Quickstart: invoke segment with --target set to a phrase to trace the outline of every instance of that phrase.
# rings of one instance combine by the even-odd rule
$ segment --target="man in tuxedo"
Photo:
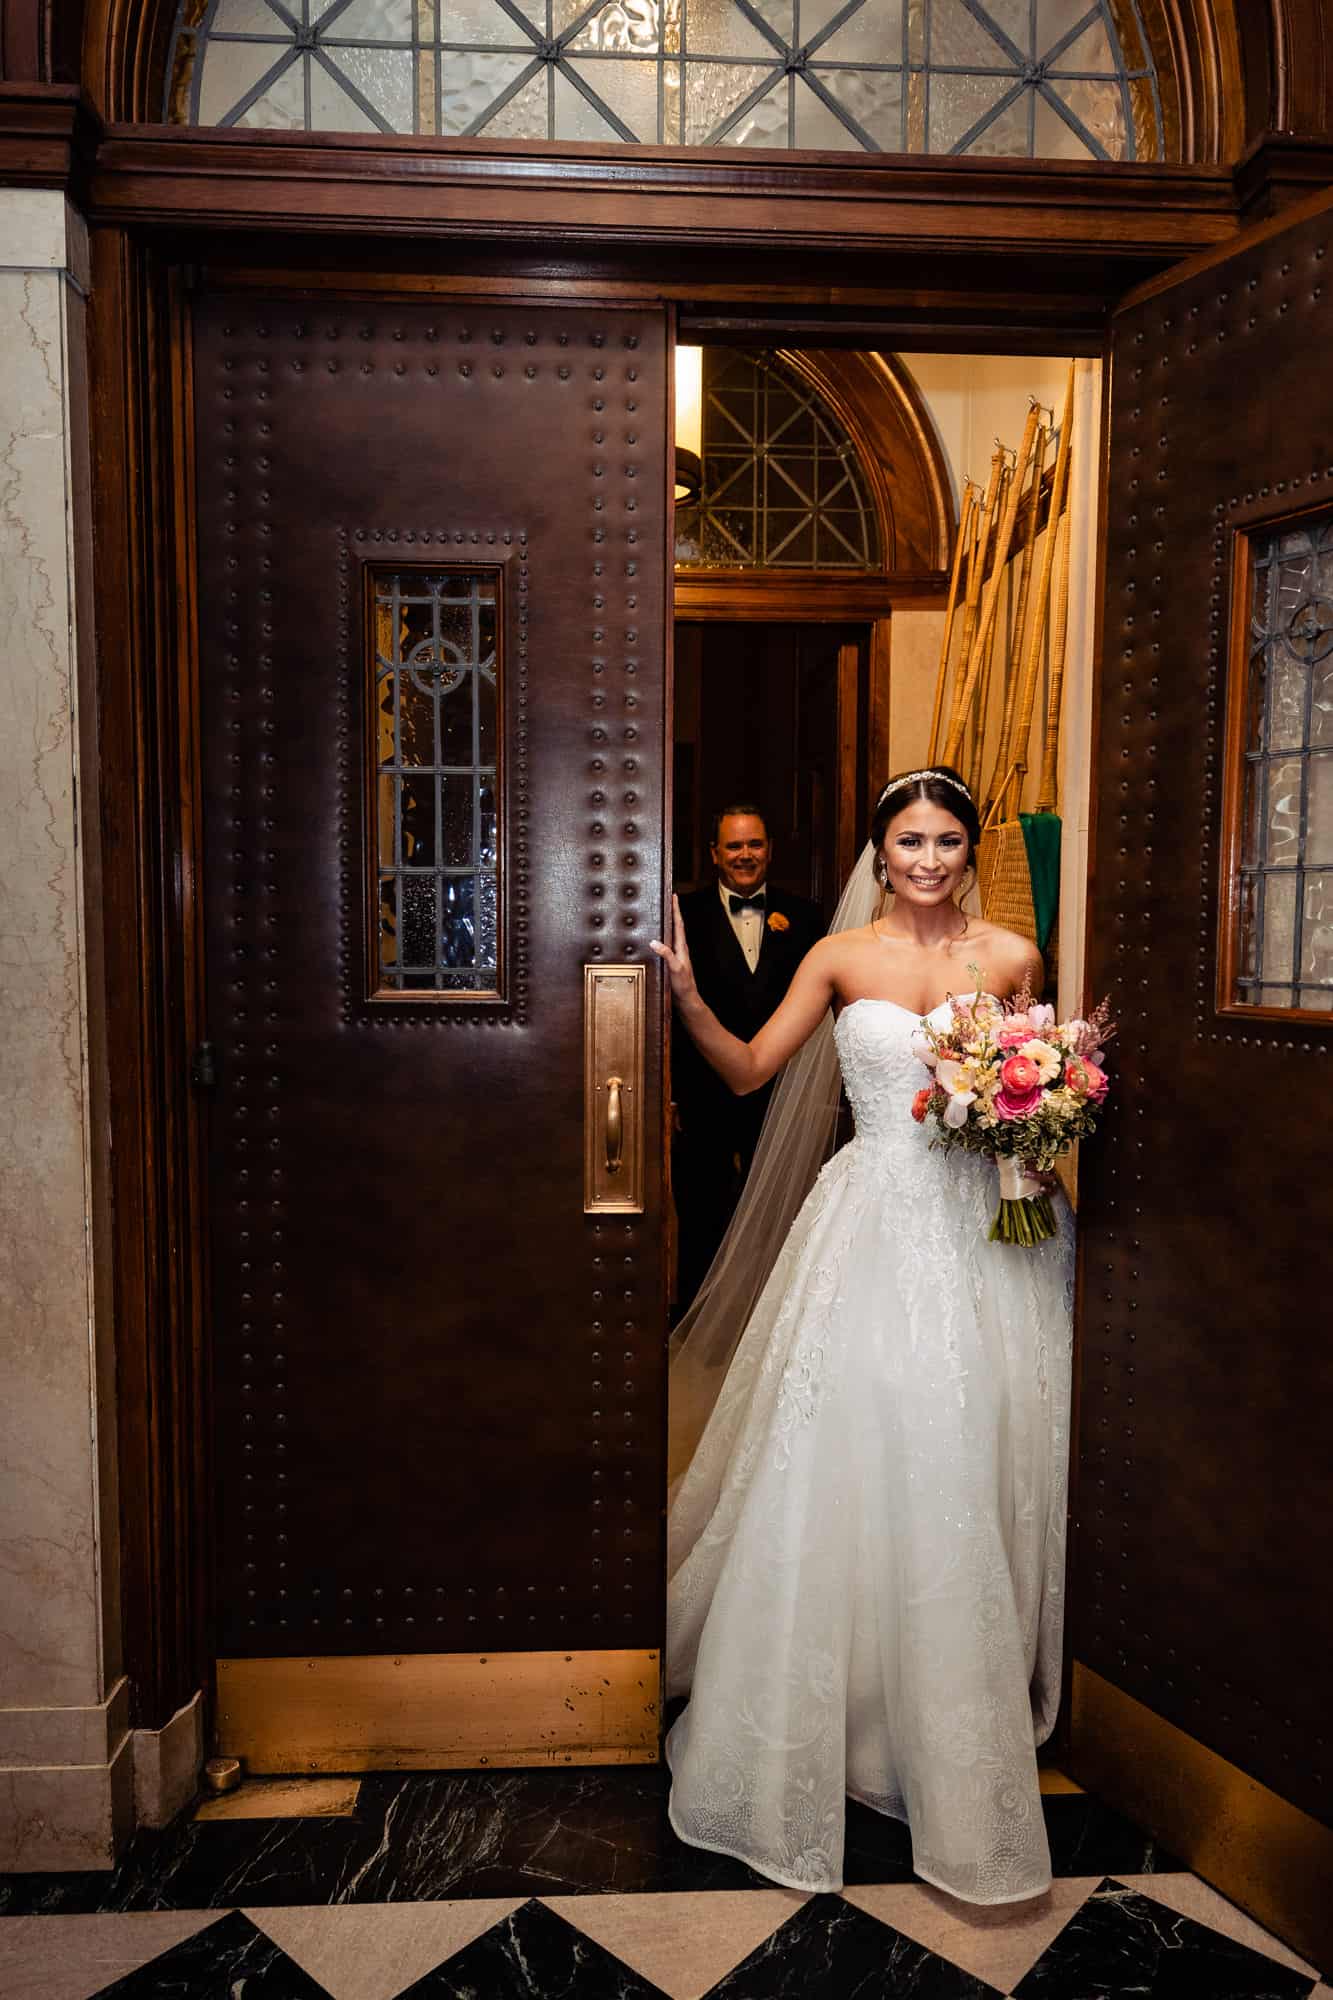
[[[711,854],[717,880],[679,899],[698,991],[725,1027],[743,1039],[750,1040],[780,1004],[804,955],[826,929],[816,904],[767,882],[772,845],[760,809],[744,801],[727,806],[713,818]],[[699,1054],[688,1035],[677,1026],[673,1036],[673,1085],[677,1122],[673,1145],[673,1183],[679,1228],[678,1304],[683,1311],[695,1294],[731,1218],[752,1159],[773,1084],[738,1098]]]

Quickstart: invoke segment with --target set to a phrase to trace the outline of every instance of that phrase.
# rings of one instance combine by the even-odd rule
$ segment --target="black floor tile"
[[[234,2000],[243,1993],[245,2000],[330,2000],[326,1990],[265,1936],[241,1912],[233,1912],[172,1949],[101,1990],[94,2000]]]
[[[375,1776],[364,1783],[356,1812],[383,1830],[377,1862],[357,1881],[354,1899],[377,1901],[467,1896],[614,1893],[760,1886],[762,1880],[741,1864],[684,1846],[672,1832],[667,1816],[668,1773],[661,1767],[449,1775],[403,1779]]]
[[[846,1811],[844,1862],[844,1881],[849,1886],[906,1882],[913,1880],[911,1836],[906,1825],[893,1817],[877,1812],[858,1801],[848,1799]]]
[[[400,1994],[399,2000],[666,2000],[661,1991],[543,1905],[531,1901]]]
[[[910,2000],[998,2000],[996,1990],[834,1895],[815,1896],[708,1993],[707,2000]]]
[[[614,1769],[369,1775],[352,1817],[198,1822],[186,1815],[165,1831],[141,1831],[111,1873],[0,1876],[0,1915],[402,1901],[470,1897],[711,1890],[765,1886],[764,1879],[736,1860],[703,1852],[677,1840],[666,1815],[669,1776],[663,1766]],[[1084,1794],[1044,1799],[1056,1875],[1164,1872],[1182,1866],[1123,1818]],[[912,1880],[910,1835],[903,1823],[848,1801],[845,1878],[850,1885]]]
[[[1187,1865],[1120,1814],[1087,1794],[1059,1794],[1042,1798],[1054,1875],[1060,1877],[1181,1872]]]
[[[430,1774],[373,1774],[365,1779],[352,1817],[198,1822],[185,1816],[167,1831],[137,1834],[116,1869],[108,1873],[0,1876],[0,1915],[422,1900],[468,1897],[761,1887],[762,1879],[741,1863],[684,1846],[671,1831],[666,1811],[669,1777],[662,1766],[612,1769]]]
[[[1256,1952],[1111,1881],[1104,1881],[1014,1990],[1018,2000],[1305,2000],[1315,1982]]]

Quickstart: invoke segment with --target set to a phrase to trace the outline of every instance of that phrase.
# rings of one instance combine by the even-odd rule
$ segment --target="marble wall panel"
[[[114,1489],[112,1413],[98,1406],[111,1384],[97,1354],[110,1329],[95,1311],[92,1245],[103,1220],[92,1215],[94,1132],[90,1109],[83,852],[79,828],[77,649],[91,634],[79,631],[78,596],[87,607],[86,408],[82,349],[88,254],[83,226],[58,193],[15,189],[0,194],[0,624],[0,1135],[0,1365],[6,1385],[0,1421],[0,1708],[54,1741],[68,1734],[59,1712],[99,1709],[119,1672],[118,1616],[103,1525]],[[102,1857],[129,1790],[111,1773],[121,1746],[107,1743],[97,1764],[0,1772],[0,1845],[47,1857],[26,1865],[57,1866],[46,1850]],[[49,1725],[38,1725],[32,1711],[51,1711]]]

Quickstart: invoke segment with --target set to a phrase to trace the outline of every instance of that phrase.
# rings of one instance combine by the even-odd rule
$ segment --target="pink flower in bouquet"
[[[1100,1104],[1106,1096],[1109,1086],[1108,1078],[1098,1065],[1089,1058],[1076,1056],[1070,1058],[1065,1067],[1065,1085],[1076,1096],[1087,1099],[1096,1104]]]
[[[994,1114],[1001,1120],[1018,1120],[1032,1116],[1040,1106],[1043,1093],[1040,1085],[1036,1085],[1028,1092],[1019,1094],[1002,1087],[996,1094],[993,1101]]]
[[[1055,1010],[1050,1004],[1040,1003],[1031,1007],[1028,1011],[1028,1017],[1034,1030],[1040,1031],[1047,1030],[1055,1026]]]
[[[1032,1037],[1033,1031],[1026,1015],[1009,1018],[1004,1027],[999,1030],[995,1038],[998,1046],[1003,1049],[1017,1049]]]
[[[925,1086],[915,1094],[911,1108],[911,1114],[914,1120],[920,1124],[925,1121],[931,1100],[935,1093],[935,1086]]]
[[[1029,1055],[1015,1054],[1008,1057],[1000,1066],[1000,1079],[1003,1090],[1012,1097],[1027,1095],[1040,1087],[1041,1076],[1039,1066]]]
[[[924,1064],[933,1069],[936,1065],[937,1057],[936,1049],[926,1034],[919,1030],[912,1037],[911,1046],[913,1054]]]

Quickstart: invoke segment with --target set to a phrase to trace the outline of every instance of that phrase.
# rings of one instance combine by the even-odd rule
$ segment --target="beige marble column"
[[[57,191],[0,190],[0,711],[0,1376],[0,1870],[108,1867],[133,1818],[133,1754],[120,1652],[110,1295],[105,1273],[105,1135],[97,1115],[97,1038],[89,1036],[88,992],[97,970],[95,814],[88,809],[95,781],[80,770],[77,656],[92,645],[84,350],[88,252],[83,224]]]

